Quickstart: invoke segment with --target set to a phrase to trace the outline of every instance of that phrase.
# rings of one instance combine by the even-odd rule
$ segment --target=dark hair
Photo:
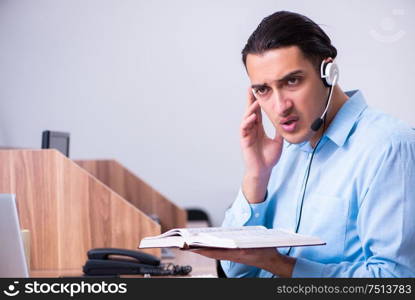
[[[330,39],[324,31],[314,22],[305,16],[300,14],[286,11],[279,11],[263,19],[257,28],[251,35],[242,51],[242,61],[246,67],[246,59],[248,54],[261,54],[268,50],[282,47],[297,46],[301,49],[304,56],[310,60],[319,72],[320,63],[325,58],[330,57],[334,59],[337,55],[337,50],[331,43]]]

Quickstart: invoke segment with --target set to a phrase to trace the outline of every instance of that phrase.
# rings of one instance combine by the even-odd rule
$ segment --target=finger
[[[256,115],[255,125],[256,123],[258,126],[258,130],[259,130],[264,133],[265,132],[263,124],[262,110],[258,103],[256,107],[255,105],[253,108],[253,112],[252,113]]]
[[[256,99],[252,91],[252,89],[250,86],[247,91],[247,110],[250,106],[250,105],[256,101]]]
[[[258,117],[258,123],[261,124],[262,124],[262,111],[260,106],[258,104],[258,107],[256,111],[256,113]]]
[[[244,138],[245,138],[252,135],[254,130],[256,130],[257,127],[256,122],[256,117],[255,114],[252,120],[250,119],[246,124],[244,123],[241,128],[240,131],[241,137]]]
[[[244,119],[245,118],[252,114],[253,113],[257,112],[258,108],[260,107],[258,102],[256,101],[252,103],[247,109],[244,115]]]
[[[241,130],[243,131],[247,131],[251,130],[254,126],[256,122],[257,116],[256,114],[253,114],[251,115],[242,121],[241,126]]]

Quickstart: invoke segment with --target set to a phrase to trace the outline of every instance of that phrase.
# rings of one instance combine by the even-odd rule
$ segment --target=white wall
[[[245,105],[245,93],[248,81],[241,62],[240,52],[248,37],[263,17],[282,9],[295,11],[307,15],[322,26],[331,37],[339,53],[338,60],[341,70],[340,85],[345,89],[361,88],[370,104],[415,125],[415,107],[412,94],[415,65],[415,29],[415,1],[336,1],[334,6],[333,1],[203,1],[181,0],[172,1],[94,0],[0,0],[0,145],[39,148],[42,130],[47,129],[71,132],[71,158],[115,158],[182,207],[199,206],[209,211],[215,225],[219,225],[225,211],[236,195],[242,177],[243,167],[239,148],[238,129]]]

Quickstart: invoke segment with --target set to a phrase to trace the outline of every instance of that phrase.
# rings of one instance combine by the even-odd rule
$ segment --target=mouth
[[[283,130],[290,133],[295,131],[296,130],[299,119],[300,118],[296,117],[292,116],[294,117],[289,117],[285,118],[280,121],[280,124]]]

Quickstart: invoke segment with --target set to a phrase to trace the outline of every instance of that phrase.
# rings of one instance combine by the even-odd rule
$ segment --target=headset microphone
[[[332,62],[327,62],[323,61],[320,68],[320,72],[321,78],[323,81],[324,85],[330,88],[330,90],[328,98],[326,102],[326,106],[322,115],[318,118],[312,123],[311,128],[314,131],[318,131],[321,127],[323,123],[324,118],[326,114],[331,101],[333,89],[336,84],[338,80],[339,75],[339,71],[336,63]]]

